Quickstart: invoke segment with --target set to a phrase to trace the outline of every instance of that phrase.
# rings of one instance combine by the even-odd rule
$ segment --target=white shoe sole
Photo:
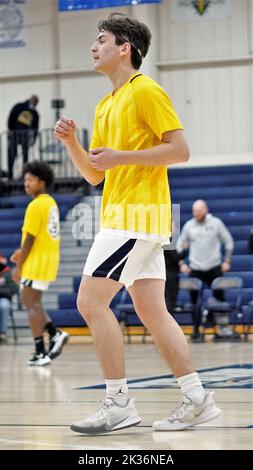
[[[114,427],[110,429],[105,427],[103,428],[91,428],[79,426],[78,424],[74,424],[70,426],[70,429],[75,432],[77,432],[81,434],[106,434],[115,431],[131,427],[138,425],[141,421],[141,418],[137,415],[135,414],[130,416],[120,423]]]
[[[207,408],[205,412],[195,419],[194,422],[190,423],[182,423],[178,422],[174,423],[170,423],[169,421],[165,422],[155,422],[153,425],[153,430],[156,431],[178,431],[191,428],[196,425],[211,421],[215,419],[220,415],[221,411],[217,406],[213,405],[212,408]]]
[[[113,428],[112,431],[113,431],[130,427],[138,425],[141,421],[141,418],[137,415],[131,415],[124,421],[118,425]]]
[[[51,360],[46,362],[40,363],[38,360],[35,364],[34,362],[30,363],[28,361],[27,365],[31,367],[43,367],[50,364],[51,362]]]

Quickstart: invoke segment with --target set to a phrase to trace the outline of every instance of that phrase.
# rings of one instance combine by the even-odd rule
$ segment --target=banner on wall
[[[188,21],[208,19],[211,20],[227,18],[231,16],[232,14],[231,0],[198,0],[194,1],[188,0],[173,0],[172,5],[171,3],[172,20],[179,22],[182,21]]]
[[[24,37],[24,24],[25,8],[26,0],[0,0],[0,48],[14,48],[25,47],[26,43]]]
[[[58,0],[58,11],[71,11],[76,10],[93,9],[113,7],[133,5],[152,3],[161,3],[163,0]]]

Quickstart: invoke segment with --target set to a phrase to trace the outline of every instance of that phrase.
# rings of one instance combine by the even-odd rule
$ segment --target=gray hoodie
[[[225,259],[230,261],[234,246],[234,242],[230,233],[222,221],[218,218],[209,213],[208,213],[203,222],[198,222],[194,217],[186,223],[183,228],[177,244],[177,249],[180,254],[184,249],[189,249],[189,262],[190,268],[194,270],[207,271],[222,264],[221,247],[223,243],[225,247]]]

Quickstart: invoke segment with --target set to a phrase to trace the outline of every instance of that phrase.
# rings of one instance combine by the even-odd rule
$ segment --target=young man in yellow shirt
[[[184,397],[182,402],[167,418],[152,424],[156,431],[172,431],[186,428],[215,418],[220,413],[210,392],[205,392],[191,360],[187,342],[180,328],[166,309],[164,296],[165,278],[165,265],[162,246],[171,238],[171,210],[170,195],[167,177],[167,168],[169,164],[188,161],[189,151],[180,122],[169,98],[163,89],[155,81],[137,71],[150,46],[151,34],[147,26],[133,18],[118,14],[114,14],[98,24],[99,33],[91,49],[96,70],[106,75],[112,83],[113,91],[102,99],[96,109],[93,134],[89,154],[81,147],[76,136],[76,125],[74,121],[63,117],[55,125],[55,135],[65,146],[72,161],[81,174],[89,183],[96,185],[105,179],[101,212],[101,229],[95,240],[87,259],[78,295],[78,308],[91,329],[98,357],[106,382],[106,398],[104,404],[94,415],[70,426],[73,431],[90,434],[110,431],[136,425],[141,421],[134,404],[134,400],[129,398],[124,362],[123,339],[119,325],[109,307],[111,301],[123,284],[128,289],[138,315],[150,332],[160,352],[177,378]]]
[[[43,366],[48,364],[61,353],[63,345],[67,342],[69,335],[56,329],[51,319],[42,305],[42,292],[47,290],[51,281],[55,281],[58,270],[60,254],[60,228],[58,207],[54,199],[48,194],[48,190],[52,187],[54,180],[53,172],[49,165],[44,162],[35,161],[24,166],[24,184],[26,193],[32,196],[33,200],[26,209],[22,232],[21,248],[14,253],[11,260],[17,264],[12,277],[16,282],[21,284],[22,294],[22,300],[28,311],[29,321],[35,344],[35,352],[33,356],[27,363],[31,366]],[[43,335],[45,329],[49,335],[49,349],[46,353]]]

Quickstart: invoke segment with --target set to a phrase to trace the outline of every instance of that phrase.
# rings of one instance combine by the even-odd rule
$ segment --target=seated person
[[[11,270],[7,265],[7,259],[0,255],[0,343],[7,343],[7,336],[8,322],[11,310],[11,300],[12,296],[18,292],[18,287],[12,279],[12,274]]]

